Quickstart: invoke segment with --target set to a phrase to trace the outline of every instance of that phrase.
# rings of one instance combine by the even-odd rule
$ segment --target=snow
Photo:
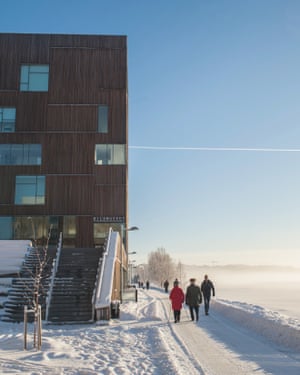
[[[131,374],[175,374],[236,375],[251,374],[300,375],[299,321],[284,316],[256,305],[220,299],[213,300],[209,316],[204,315],[202,305],[199,322],[191,322],[187,309],[183,309],[181,323],[173,324],[168,295],[158,288],[152,288],[148,291],[139,289],[139,303],[131,302],[122,304],[120,320],[112,320],[109,325],[92,324],[86,325],[44,325],[42,351],[37,351],[30,347],[28,351],[23,351],[23,325],[0,322],[0,374],[64,374],[68,375]],[[32,342],[32,325],[30,325],[31,332],[30,336]]]
[[[110,307],[113,284],[114,268],[113,267],[117,253],[117,250],[121,240],[118,232],[109,231],[111,232],[108,238],[108,244],[106,252],[103,254],[102,265],[101,273],[99,282],[97,286],[95,302],[95,308],[99,309],[107,307]]]
[[[21,265],[23,261],[28,248],[32,243],[28,240],[0,240],[0,275],[10,273],[16,272],[15,273],[19,272]]]
[[[286,347],[300,351],[300,322],[296,319],[281,315],[278,313],[256,305],[252,305],[235,301],[218,300],[214,305],[214,308],[219,314],[232,320],[239,325],[247,328],[254,332],[262,335],[273,342]]]
[[[9,274],[18,273],[20,269],[21,265],[24,260],[25,255],[31,243],[29,240],[0,240],[0,295],[0,306],[2,306],[6,299],[5,295],[11,287],[12,277],[1,277],[4,276],[9,276]]]

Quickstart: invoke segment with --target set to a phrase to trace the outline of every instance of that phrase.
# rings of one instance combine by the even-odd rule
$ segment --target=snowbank
[[[28,246],[30,246],[30,240],[0,240],[0,274],[16,273],[19,272],[20,267],[24,259],[24,257],[27,251]]]
[[[213,302],[213,310],[217,312],[221,315],[233,321],[243,327],[250,329],[254,332],[261,335],[275,343],[300,352],[300,323],[298,320],[283,316],[276,312],[265,309],[260,306],[248,304],[236,301],[230,301],[219,299]]]

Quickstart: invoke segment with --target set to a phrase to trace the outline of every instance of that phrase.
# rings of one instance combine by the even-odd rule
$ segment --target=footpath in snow
[[[121,310],[121,320],[112,320],[109,325],[92,324],[86,325],[44,326],[42,351],[23,350],[23,324],[0,323],[0,374],[62,374],[71,375],[127,374],[142,374],[168,375],[173,374],[238,375],[249,374],[300,375],[300,331],[299,322],[285,318],[256,306],[219,300],[213,302],[209,316],[204,316],[202,305],[199,322],[190,322],[187,309],[182,310],[182,320],[180,324],[173,324],[168,295],[157,289],[147,291],[139,290],[139,303],[123,303]]]

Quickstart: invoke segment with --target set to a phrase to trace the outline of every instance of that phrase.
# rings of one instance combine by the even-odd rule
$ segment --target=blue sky
[[[300,2],[296,0],[214,0],[148,0],[108,0],[50,0],[1,0],[1,32],[120,34],[128,36],[129,96],[129,146],[181,147],[300,148],[300,107],[299,102],[300,80]],[[189,264],[236,263],[300,264],[300,187],[299,170],[300,152],[213,151],[138,149],[131,148],[129,156],[129,210],[130,224],[139,226],[140,230],[129,234],[130,250],[137,252],[136,262],[146,261],[148,253],[164,246],[174,260]]]

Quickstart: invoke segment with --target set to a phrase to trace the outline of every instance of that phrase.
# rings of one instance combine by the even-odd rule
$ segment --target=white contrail
[[[193,151],[232,151],[255,152],[300,152],[300,149],[275,148],[255,148],[233,147],[177,147],[155,146],[129,146],[130,149],[143,150],[166,150]]]

